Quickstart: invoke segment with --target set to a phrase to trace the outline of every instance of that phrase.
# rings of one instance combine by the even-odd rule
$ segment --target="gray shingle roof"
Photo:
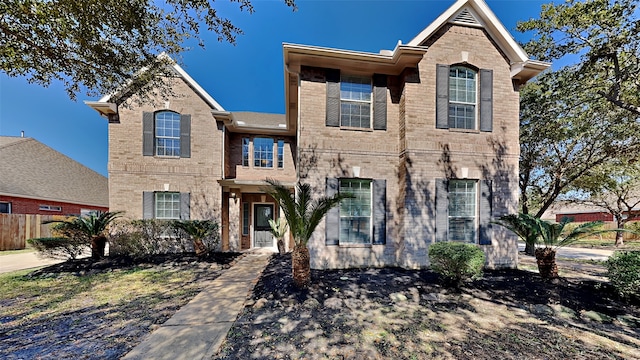
[[[39,198],[79,204],[108,207],[108,179],[74,160],[31,138],[10,137],[0,136],[0,194],[16,196],[24,196],[32,198]]]

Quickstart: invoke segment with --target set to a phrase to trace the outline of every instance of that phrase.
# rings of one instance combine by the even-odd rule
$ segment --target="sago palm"
[[[282,210],[289,225],[290,231],[294,239],[295,244],[292,255],[292,263],[293,279],[295,284],[300,287],[308,286],[310,282],[310,262],[309,251],[307,245],[309,240],[322,219],[330,209],[339,204],[341,200],[353,197],[351,194],[340,193],[330,197],[324,196],[313,199],[311,185],[299,182],[296,186],[295,194],[276,180],[268,179],[266,181],[270,186],[264,190],[278,202]]]
[[[270,231],[273,236],[277,239],[277,245],[279,254],[284,254],[285,250],[284,243],[284,237],[288,228],[288,224],[285,220],[281,218],[277,218],[276,220],[269,219]]]
[[[174,228],[182,230],[191,237],[194,245],[196,256],[204,256],[208,251],[203,240],[217,232],[219,227],[216,222],[209,220],[177,220],[172,223]]]
[[[65,232],[69,234],[76,234],[73,236],[81,236],[90,239],[91,245],[91,257],[94,259],[98,259],[104,257],[105,250],[107,239],[105,233],[110,223],[121,216],[122,212],[101,212],[96,215],[93,215],[78,217],[71,220],[61,221],[51,221],[55,223],[61,223],[58,227],[60,232]]]

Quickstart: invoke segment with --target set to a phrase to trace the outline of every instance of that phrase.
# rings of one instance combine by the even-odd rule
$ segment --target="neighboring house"
[[[596,221],[613,222],[614,220],[613,215],[601,207],[589,204],[561,201],[555,203],[543,214],[542,219],[553,220],[551,221],[560,222],[564,218],[569,218],[574,222],[585,222]],[[636,206],[632,211],[633,217],[630,221],[640,221],[640,206]],[[630,214],[626,214],[627,218]]]
[[[517,211],[518,194],[519,116],[519,87],[550,65],[530,59],[482,0],[459,0],[411,41],[379,54],[284,43],[286,115],[227,112],[176,64],[172,89],[178,96],[158,106],[117,107],[112,95],[87,104],[109,119],[109,155],[110,209],[125,210],[132,218],[215,218],[221,221],[223,250],[276,246],[268,231],[267,220],[281,213],[273,200],[263,192],[266,177],[276,179],[293,189],[297,180],[310,183],[318,194],[352,193],[356,195],[330,212],[309,241],[312,268],[336,268],[360,266],[401,266],[411,268],[428,265],[428,246],[437,241],[458,241],[479,244],[486,253],[488,267],[516,267],[517,247],[514,235],[490,223],[491,219]]]
[[[108,211],[108,200],[109,196],[107,178],[32,138],[0,136],[0,213],[55,215],[76,215],[87,214],[97,211]]]

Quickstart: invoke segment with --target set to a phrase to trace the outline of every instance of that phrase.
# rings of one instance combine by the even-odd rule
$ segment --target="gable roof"
[[[171,65],[171,69],[176,75],[184,80],[190,88],[210,106],[212,110],[224,111],[224,108],[209,94],[180,66],[176,62],[163,52],[158,57],[166,58],[170,60]],[[119,122],[116,120],[112,121],[113,116],[109,115],[117,115],[117,104],[112,102],[113,99],[120,91],[105,95],[97,101],[84,101],[84,103],[94,109],[102,116],[109,119],[110,122]],[[141,69],[140,72],[143,72],[147,69]],[[126,84],[123,88],[127,88]]]
[[[517,79],[524,83],[551,65],[550,63],[532,60],[529,57],[483,0],[457,0],[453,5],[444,12],[433,22],[422,31],[407,44],[410,46],[421,46],[439,30],[448,23],[483,28],[510,60],[512,78]]]
[[[14,196],[64,202],[85,205],[108,207],[108,179],[74,160],[43,144],[31,138],[12,137],[0,136],[0,168],[2,172],[0,179],[0,195]]]

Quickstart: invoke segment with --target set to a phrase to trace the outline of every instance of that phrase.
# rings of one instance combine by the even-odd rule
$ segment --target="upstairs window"
[[[371,112],[372,106],[371,102],[372,96],[372,88],[371,79],[367,77],[343,76],[340,83],[340,126],[344,127],[371,128]]]
[[[277,167],[281,169],[284,165],[284,140],[278,140],[277,145]]]
[[[249,138],[243,138],[242,141],[242,166],[248,167],[249,165],[249,146],[250,142]]]
[[[263,168],[273,168],[274,155],[273,152],[274,144],[274,140],[270,138],[261,138],[257,137],[253,139],[254,157],[254,167]]]
[[[155,114],[155,148],[157,156],[161,156],[180,157],[180,114],[167,111],[163,111]]]
[[[449,128],[472,129],[476,129],[477,82],[477,72],[469,68],[456,66],[449,69]]]

